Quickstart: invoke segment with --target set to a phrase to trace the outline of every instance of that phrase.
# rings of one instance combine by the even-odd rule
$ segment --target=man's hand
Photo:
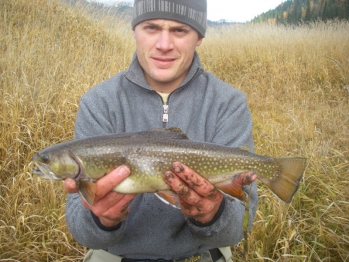
[[[95,197],[94,202],[91,206],[87,204],[85,200],[82,199],[82,203],[85,207],[93,212],[99,219],[102,224],[107,227],[111,227],[116,225],[125,220],[128,214],[129,210],[129,205],[131,201],[137,195],[131,194],[127,195],[118,193],[114,191],[113,192],[113,188],[124,180],[130,174],[130,170],[125,166],[120,166],[102,178],[96,181]],[[64,186],[67,193],[77,193],[78,189],[74,180],[70,179],[66,179],[64,182]]]
[[[176,161],[173,165],[173,172],[169,171],[165,173],[164,180],[179,197],[182,211],[185,216],[190,217],[199,222],[205,224],[210,222],[218,211],[224,195],[213,185],[206,179],[198,174],[188,167]]]

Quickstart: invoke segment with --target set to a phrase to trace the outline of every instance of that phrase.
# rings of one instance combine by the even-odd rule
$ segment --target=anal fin
[[[215,183],[215,186],[222,191],[230,196],[234,197],[243,201],[246,201],[246,193],[243,187],[249,185],[257,179],[257,175],[255,173],[251,172],[243,172],[237,174],[230,180],[229,180],[222,182]]]
[[[240,178],[239,174],[233,177],[233,179],[224,181],[223,182],[215,183],[215,186],[220,190],[226,194],[230,196],[234,197],[240,200],[245,201],[246,199],[246,194],[243,188],[242,181],[241,182],[239,178]]]

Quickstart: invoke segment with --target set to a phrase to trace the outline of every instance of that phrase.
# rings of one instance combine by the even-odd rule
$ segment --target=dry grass
[[[310,161],[299,192],[290,206],[281,203],[264,188],[259,188],[260,202],[258,212],[249,239],[249,261],[349,261],[349,64],[349,23],[335,22],[329,24],[317,23],[303,27],[237,26],[210,29],[204,42],[199,51],[204,67],[247,94],[254,121],[254,135],[257,152],[270,155],[306,155]],[[33,154],[45,146],[72,138],[76,111],[79,97],[95,84],[126,68],[134,51],[134,46],[130,27],[126,22],[106,20],[97,22],[80,12],[54,1],[36,0],[2,0],[0,4],[0,94],[0,261],[72,261],[81,259],[86,250],[75,242],[67,229],[64,216],[65,194],[61,184],[38,180],[31,175]],[[240,261],[241,244],[234,247],[234,261]]]

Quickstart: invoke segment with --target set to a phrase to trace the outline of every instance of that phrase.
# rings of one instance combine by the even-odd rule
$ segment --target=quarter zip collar
[[[137,85],[144,88],[149,90],[153,90],[148,84],[145,78],[142,67],[140,66],[136,53],[133,56],[131,63],[128,70],[126,71],[124,75],[128,80]],[[202,74],[204,70],[203,69],[198,55],[196,51],[195,50],[193,61],[190,67],[187,75],[183,81],[179,86],[177,89],[182,87],[184,86],[197,77],[201,74]]]

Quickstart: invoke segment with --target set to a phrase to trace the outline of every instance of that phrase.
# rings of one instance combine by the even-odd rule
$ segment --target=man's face
[[[194,29],[187,25],[175,21],[162,19],[149,20],[139,23],[134,30],[134,37],[136,41],[138,59],[143,69],[148,84],[156,91],[169,93],[176,89],[186,76],[193,59],[195,48],[201,44],[202,39]]]

